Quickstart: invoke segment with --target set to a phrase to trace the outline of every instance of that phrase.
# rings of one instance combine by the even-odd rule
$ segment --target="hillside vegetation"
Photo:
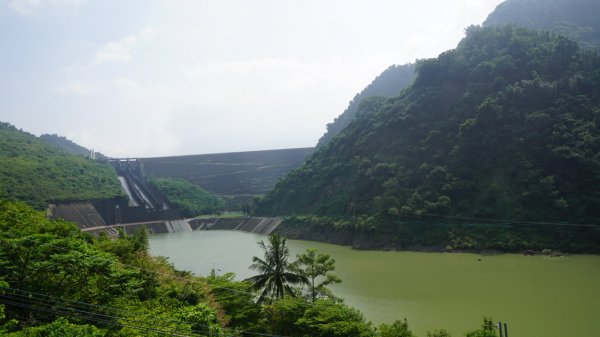
[[[62,150],[46,143],[35,136],[19,130],[7,123],[0,123],[0,198],[5,198],[24,201],[38,208],[44,208],[49,202],[103,199],[121,196],[122,191],[114,169],[109,165],[89,160],[82,157],[68,154]]]
[[[364,99],[374,96],[392,97],[398,95],[405,88],[412,84],[416,76],[415,70],[416,64],[406,64],[404,65],[393,65],[389,67],[377,77],[364,89],[353,98],[349,104],[348,108],[331,123],[327,124],[327,131],[320,139],[316,147],[319,148],[326,144],[337,135],[355,119],[359,106]]]
[[[148,181],[158,189],[161,193],[167,197],[169,201],[182,209],[186,217],[192,217],[205,214],[214,214],[223,211],[223,201],[211,193],[198,186],[181,179],[163,178],[152,178]]]
[[[66,152],[70,154],[82,156],[87,157],[90,155],[90,150],[70,140],[63,136],[60,136],[56,134],[42,134],[39,138],[47,143],[55,146],[62,149]],[[95,155],[97,159],[102,159],[106,158],[106,156],[96,151]]]
[[[386,234],[397,247],[411,243],[397,241],[402,235],[401,221],[407,217],[440,216],[444,219],[473,218],[517,222],[525,221],[600,224],[600,134],[597,124],[600,114],[600,57],[594,52],[581,50],[576,42],[564,37],[513,26],[494,28],[471,28],[456,49],[418,63],[416,83],[396,98],[374,98],[363,102],[358,111],[358,117],[337,137],[307,160],[306,165],[288,174],[258,205],[258,213],[276,215],[306,214],[331,217],[330,228]],[[466,246],[508,246],[512,249],[546,244],[561,245],[553,240],[534,243],[521,232],[514,232],[507,238],[481,242],[469,236]],[[450,232],[443,232],[427,243],[444,244],[450,242]],[[574,241],[598,242],[599,236],[587,236]],[[561,242],[568,248],[570,240],[562,235]],[[592,243],[586,249],[596,249]]]
[[[491,26],[499,26],[509,24],[515,24],[531,29],[552,31],[579,41],[584,47],[593,49],[600,50],[600,21],[597,17],[600,13],[600,2],[596,0],[507,0],[499,5],[488,17],[483,24],[484,27]]]

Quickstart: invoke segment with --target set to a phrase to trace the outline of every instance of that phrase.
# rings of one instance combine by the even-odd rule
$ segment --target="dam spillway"
[[[129,200],[129,203],[128,203],[130,207],[136,207],[140,205],[135,201],[135,200],[127,182],[126,178],[122,176],[118,176],[118,179],[123,189],[127,195]]]

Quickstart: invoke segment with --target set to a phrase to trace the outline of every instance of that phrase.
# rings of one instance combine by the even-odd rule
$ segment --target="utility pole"
[[[349,199],[348,204],[348,209],[351,213],[352,211],[352,216],[354,224],[356,224],[356,209],[355,200],[355,196],[353,196],[351,202]]]
[[[507,327],[507,323],[506,322],[502,323],[503,322],[498,322],[497,327],[498,328],[500,333],[500,337],[508,337]],[[503,327],[504,329],[504,336],[503,333]]]
[[[356,223],[356,211],[355,196],[353,196],[353,218],[355,225]]]

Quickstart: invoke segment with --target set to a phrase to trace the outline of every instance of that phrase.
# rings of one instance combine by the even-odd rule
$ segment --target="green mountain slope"
[[[511,24],[515,24],[532,29],[543,30],[549,30],[578,40],[585,46],[593,49],[600,50],[600,10],[600,1],[594,0],[507,0],[499,5],[488,17],[483,24],[484,27]]]
[[[317,148],[324,146],[354,120],[360,104],[364,99],[374,96],[381,96],[390,97],[398,95],[402,90],[412,84],[416,76],[415,69],[415,64],[406,64],[404,65],[393,65],[388,68],[370,83],[364,90],[357,94],[349,104],[348,108],[331,123],[327,124],[327,131],[320,139],[317,145]]]
[[[82,156],[87,157],[90,155],[90,150],[70,140],[65,137],[54,134],[42,134],[39,138],[47,143],[55,146],[62,149],[66,152],[70,154]],[[107,157],[102,154],[97,152],[94,156],[99,159],[103,159]]]
[[[600,131],[597,125],[600,115],[600,59],[594,52],[580,50],[577,43],[566,38],[507,25],[500,28],[472,28],[456,49],[442,54],[438,58],[420,61],[414,85],[395,98],[370,100],[361,106],[362,114],[328,145],[316,152],[303,167],[291,172],[257,205],[259,214],[313,214],[351,221],[356,213],[357,219],[338,226],[373,231],[394,228],[403,215],[484,218],[518,221],[564,221],[572,223],[600,223]]]
[[[194,185],[183,179],[165,178],[150,178],[149,182],[168,198],[170,202],[180,207],[184,210],[186,218],[204,214],[213,214],[223,211],[223,201],[215,195],[207,191],[196,185]]]
[[[0,123],[0,198],[24,201],[38,208],[43,208],[48,202],[111,198],[122,194],[121,187],[113,168],[109,165],[91,161],[81,157],[67,154],[62,150],[46,143],[35,136],[19,130],[7,123]]]

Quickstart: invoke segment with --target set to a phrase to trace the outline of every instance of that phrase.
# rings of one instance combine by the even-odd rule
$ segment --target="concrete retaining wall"
[[[149,233],[154,234],[163,233],[182,232],[200,230],[235,230],[268,235],[272,233],[282,222],[281,218],[243,217],[238,218],[211,218],[191,219],[143,222],[138,223],[120,224],[105,226],[107,225],[92,227],[80,228],[84,231],[96,234],[102,231],[106,231],[110,235],[117,235],[117,228],[122,228],[127,234],[131,234],[143,227],[146,227]]]

